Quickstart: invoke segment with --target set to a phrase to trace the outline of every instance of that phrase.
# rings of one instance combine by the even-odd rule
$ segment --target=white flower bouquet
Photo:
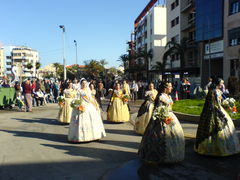
[[[156,108],[153,114],[153,120],[155,120],[159,119],[159,120],[164,122],[164,123],[168,125],[172,122],[173,118],[170,116],[169,111],[167,106],[160,106]]]

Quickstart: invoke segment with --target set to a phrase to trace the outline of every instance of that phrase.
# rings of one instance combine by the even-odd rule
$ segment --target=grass
[[[201,114],[205,101],[205,99],[188,99],[184,100],[176,101],[173,106],[173,111],[184,113],[186,114],[199,115]],[[240,102],[236,102],[237,109],[237,113],[234,115],[230,114],[233,119],[240,119]]]

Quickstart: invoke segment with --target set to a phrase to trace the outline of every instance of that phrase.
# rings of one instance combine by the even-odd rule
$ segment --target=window
[[[175,20],[175,25],[179,24],[179,18],[178,16]]]
[[[175,1],[176,7],[179,5],[179,0],[177,0]]]
[[[171,27],[173,27],[178,24],[179,24],[179,17],[177,17],[171,21]]]
[[[175,25],[175,19],[171,21],[171,27],[174,27]]]
[[[230,1],[229,11],[229,15],[230,15],[240,12],[240,0],[233,0],[232,2]]]
[[[229,46],[233,46],[240,45],[240,27],[236,28],[233,29],[228,31]]]
[[[172,11],[175,7],[175,2],[171,4],[171,9]]]
[[[176,1],[172,3],[171,6],[171,10],[174,10],[179,4],[179,0],[174,0]]]

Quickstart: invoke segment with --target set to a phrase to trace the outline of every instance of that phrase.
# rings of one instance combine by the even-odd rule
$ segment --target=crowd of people
[[[114,123],[124,123],[130,121],[130,110],[129,101],[135,101],[140,97],[144,99],[135,120],[134,131],[143,136],[140,144],[138,153],[141,160],[151,163],[175,163],[184,160],[185,152],[185,142],[183,130],[179,121],[172,111],[172,107],[174,102],[171,97],[175,85],[168,81],[164,81],[156,85],[156,83],[147,83],[133,81],[129,83],[125,80],[121,81],[117,80],[105,83],[101,81],[92,80],[88,81],[83,78],[79,80],[72,81],[68,80],[64,82],[47,80],[31,80],[27,79],[22,83],[16,82],[14,86],[18,97],[23,98],[26,104],[26,111],[32,112],[32,104],[41,105],[48,103],[58,103],[59,107],[58,121],[64,124],[69,124],[68,141],[75,143],[93,141],[103,139],[106,135],[101,114],[103,110],[101,101],[107,96],[108,105],[107,110],[107,121]],[[240,149],[239,139],[235,130],[233,122],[231,118],[222,106],[222,102],[225,97],[224,92],[224,83],[222,79],[213,78],[206,87],[208,91],[204,107],[200,117],[194,149],[199,154],[215,156],[227,156],[239,153]],[[182,85],[185,98],[189,98],[189,91],[190,82],[185,78]]]
[[[159,164],[164,163],[174,163],[182,161],[185,155],[185,143],[183,130],[179,121],[172,111],[172,106],[174,102],[171,97],[173,86],[171,82],[162,82],[156,90],[154,83],[150,83],[144,95],[145,100],[138,111],[133,131],[143,136],[138,151],[140,159],[146,162]],[[221,104],[223,98],[221,88],[223,84],[221,79],[212,80],[212,84],[209,86],[205,104],[200,118],[194,150],[200,154],[216,156],[226,156],[238,153],[240,152],[240,146],[233,122],[231,118]],[[58,121],[70,124],[69,129],[68,138],[69,142],[87,142],[101,139],[106,136],[101,115],[101,100],[96,97],[97,91],[94,81],[89,82],[85,79],[82,79],[78,90],[71,89],[71,82],[64,91],[64,99],[59,103],[60,107]],[[121,82],[115,81],[109,89],[109,102],[107,110],[107,121],[114,123],[123,123],[130,121],[130,113],[129,100],[135,100],[132,96],[131,88],[137,85],[129,86],[125,80]]]

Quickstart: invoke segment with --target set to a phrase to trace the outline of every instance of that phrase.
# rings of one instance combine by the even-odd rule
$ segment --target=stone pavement
[[[34,179],[85,179],[89,180],[102,178],[103,179],[117,179],[117,177],[121,179],[130,179],[130,177],[135,177],[132,179],[159,179],[164,178],[179,179],[216,179],[236,179],[239,169],[239,155],[221,158],[216,158],[200,156],[193,152],[193,143],[197,125],[186,122],[181,123],[187,135],[186,150],[186,158],[184,162],[178,166],[154,167],[142,165],[137,158],[137,150],[142,137],[137,135],[132,131],[133,127],[130,123],[112,124],[104,121],[104,125],[108,136],[102,140],[89,143],[71,144],[67,142],[68,125],[59,124],[56,120],[58,109],[57,104],[49,104],[48,106],[35,108],[33,113],[0,111],[0,180],[17,179],[23,180]],[[139,106],[136,102],[131,109],[132,116],[138,109]],[[118,175],[119,167],[124,168]],[[103,118],[105,119],[106,113],[103,113]],[[106,109],[106,102],[103,107]]]

